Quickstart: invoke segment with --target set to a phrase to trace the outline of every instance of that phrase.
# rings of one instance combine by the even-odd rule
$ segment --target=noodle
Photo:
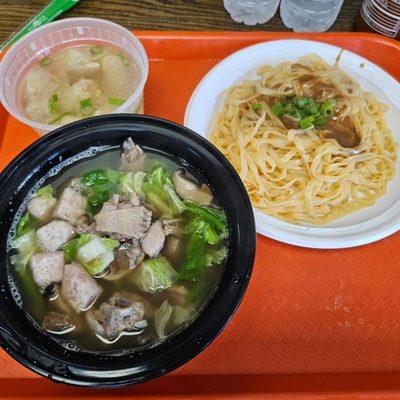
[[[371,205],[385,193],[388,181],[394,177],[397,146],[386,123],[384,114],[387,108],[370,93],[363,92],[357,83],[335,65],[331,66],[314,54],[300,58],[297,63],[283,62],[276,66],[261,67],[258,80],[239,83],[228,90],[221,111],[216,118],[211,136],[211,140],[231,162],[243,181],[254,206],[265,213],[292,223],[323,224]],[[335,98],[335,112],[330,122],[318,128],[312,126],[306,129],[290,126],[292,117],[278,117],[272,110],[274,103],[290,96],[301,96],[322,99]]]

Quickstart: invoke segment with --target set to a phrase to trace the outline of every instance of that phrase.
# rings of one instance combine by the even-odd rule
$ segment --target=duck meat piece
[[[130,269],[133,269],[140,265],[143,262],[145,255],[142,249],[139,245],[135,246],[131,246],[131,248],[126,251],[126,254],[128,258],[129,266]]]
[[[58,250],[71,239],[75,236],[75,230],[72,225],[65,221],[58,220],[54,220],[38,229],[36,233],[38,242],[41,247],[46,251],[53,252]]]
[[[79,222],[80,218],[86,214],[87,199],[78,192],[69,187],[66,187],[59,198],[53,214],[56,218],[65,220],[74,225],[75,225]]]
[[[37,253],[33,255],[30,259],[30,266],[34,280],[39,287],[44,288],[48,286],[53,283],[61,282],[63,277],[64,267],[64,252],[60,251],[45,253]]]
[[[64,334],[70,332],[75,329],[75,326],[68,315],[58,313],[54,312],[48,312],[44,317],[42,324],[42,328],[47,331],[52,333],[59,334]]]
[[[144,320],[145,309],[142,302],[130,300],[119,296],[113,295],[108,302],[102,303],[99,309],[90,312],[88,316],[88,321],[93,330],[100,336],[109,340],[114,340],[118,338],[122,332],[136,331],[144,329],[147,325],[147,321]]]
[[[138,207],[132,207],[124,209],[120,209],[107,211],[101,211],[95,216],[96,226],[97,230],[108,235],[113,234],[121,235],[128,238],[141,239],[150,226],[151,222],[152,212],[141,206]]]
[[[75,262],[64,266],[64,274],[61,286],[61,293],[62,295],[76,312],[85,311],[89,309],[102,291],[102,289],[97,283],[95,279],[86,272],[80,264]]]
[[[165,235],[163,227],[160,221],[157,221],[152,224],[147,232],[141,242],[142,249],[145,254],[152,258],[157,256],[163,248],[165,240]]]
[[[136,145],[130,137],[123,143],[123,151],[121,155],[121,169],[124,171],[136,171],[144,169],[145,158],[145,154],[140,146]]]
[[[110,281],[114,281],[120,279],[142,263],[145,256],[140,246],[138,245],[133,245],[129,243],[125,243],[120,247],[116,253],[115,259],[110,265],[108,269],[108,273],[102,277]]]

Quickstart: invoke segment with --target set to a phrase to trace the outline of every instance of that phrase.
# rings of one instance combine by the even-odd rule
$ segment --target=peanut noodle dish
[[[310,54],[299,59],[295,62],[283,62],[275,66],[267,65],[260,68],[257,79],[244,81],[231,87],[225,95],[222,107],[217,115],[212,129],[211,140],[231,162],[240,175],[250,196],[253,206],[265,213],[291,223],[321,225],[374,204],[386,191],[388,182],[394,177],[397,147],[385,118],[388,107],[378,101],[374,95],[363,91],[357,82],[336,64],[330,65],[317,55]]]

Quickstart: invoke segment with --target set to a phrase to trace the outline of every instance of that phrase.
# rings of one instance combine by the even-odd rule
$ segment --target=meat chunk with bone
[[[157,256],[163,248],[165,240],[165,235],[163,227],[160,221],[157,221],[152,224],[147,232],[141,242],[142,249],[145,254],[152,258]]]
[[[69,187],[66,187],[59,198],[53,213],[54,216],[59,219],[65,220],[74,225],[75,225],[79,222],[80,218],[86,214],[87,199],[78,192]]]
[[[124,298],[117,295],[113,295],[108,302],[102,303],[99,309],[92,311],[87,315],[88,321],[90,325],[97,335],[109,341],[116,341],[120,336],[122,332],[139,333],[147,326],[147,321],[144,320],[145,309],[143,303],[139,301],[135,301]]]
[[[70,332],[75,329],[75,326],[68,315],[54,312],[50,312],[45,315],[42,323],[42,327],[47,331],[56,334],[64,334]]]
[[[75,236],[75,231],[72,225],[65,221],[57,220],[53,220],[53,221],[45,225],[38,229],[36,233],[38,242],[39,244],[44,250],[49,252],[56,251],[59,249],[71,239]]]
[[[144,253],[139,245],[133,245],[129,243],[124,243],[118,250],[114,261],[110,265],[107,272],[103,277],[105,279],[111,281],[119,280],[141,264],[144,258]]]
[[[143,206],[133,207],[122,209],[107,210],[102,210],[95,216],[96,226],[97,230],[106,234],[117,234],[128,238],[141,239],[150,226],[152,213]]]
[[[64,252],[60,251],[45,253],[37,253],[33,255],[30,259],[30,267],[32,272],[33,278],[35,282],[39,287],[44,288],[48,286],[53,283],[61,282],[63,277],[64,267]]]
[[[141,147],[136,145],[130,137],[123,143],[123,151],[121,155],[121,169],[125,171],[134,171],[143,170],[144,166],[145,159],[145,155]]]
[[[62,295],[74,309],[76,312],[85,311],[91,307],[103,289],[97,284],[96,280],[85,271],[80,264],[75,262],[64,266],[64,276],[62,281],[61,292]]]

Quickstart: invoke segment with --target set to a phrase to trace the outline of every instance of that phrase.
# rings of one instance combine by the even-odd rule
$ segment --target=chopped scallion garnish
[[[44,66],[48,66],[52,61],[50,57],[48,56],[46,56],[42,58],[39,62],[40,65],[44,67]]]
[[[54,124],[61,121],[65,116],[73,114],[70,112],[66,112],[58,116],[49,122],[49,124]]]
[[[330,99],[324,102],[316,102],[313,98],[301,97],[282,97],[280,102],[276,102],[271,108],[272,112],[279,117],[281,117],[285,115],[299,120],[299,127],[302,129],[306,129],[312,126],[319,127],[327,123],[327,119],[334,115],[334,109],[336,105],[336,99]]]
[[[93,105],[92,99],[91,98],[87,98],[85,99],[84,99],[79,102],[80,108],[82,111],[85,108],[90,107],[94,106]]]
[[[130,62],[128,58],[122,53],[119,53],[118,56],[119,56],[121,60],[124,65],[124,66],[128,67],[130,66]]]
[[[120,98],[115,98],[109,97],[109,104],[114,105],[121,105],[126,101]]]
[[[90,50],[93,55],[98,55],[102,53],[103,51],[103,47],[99,46],[93,46],[89,48],[91,49]]]
[[[58,96],[55,94],[53,94],[49,100],[48,103],[48,108],[50,112],[51,113],[55,113],[57,111],[58,107]]]
[[[259,103],[255,103],[257,104],[252,105],[252,109],[255,111],[256,111],[262,108],[262,105]]]

